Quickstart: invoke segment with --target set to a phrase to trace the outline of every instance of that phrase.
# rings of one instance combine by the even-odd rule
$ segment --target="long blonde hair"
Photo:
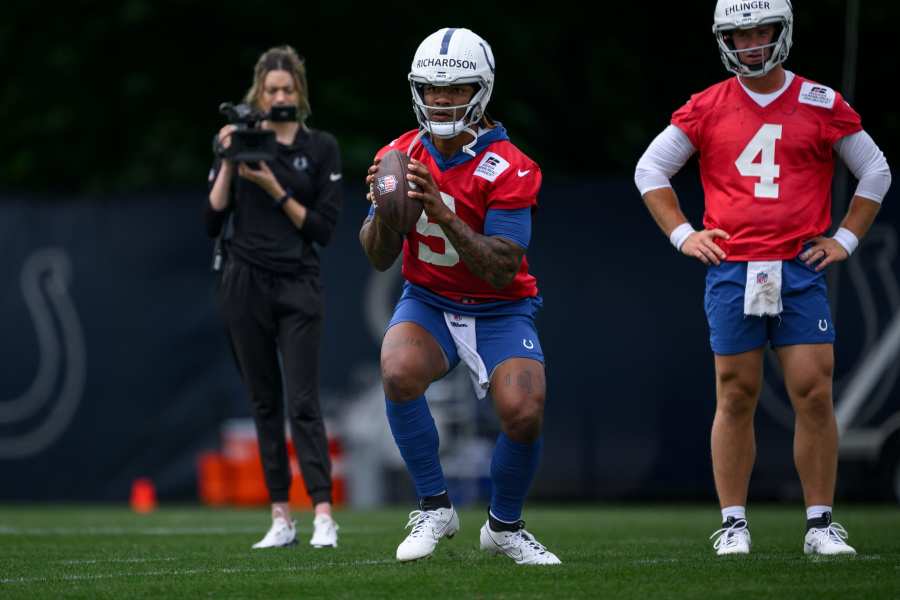
[[[288,45],[271,48],[262,54],[255,65],[253,83],[245,97],[245,101],[256,109],[260,109],[259,100],[262,93],[266,76],[271,71],[282,70],[291,74],[298,93],[297,107],[298,111],[298,120],[303,124],[311,113],[304,59],[299,56],[294,48]]]

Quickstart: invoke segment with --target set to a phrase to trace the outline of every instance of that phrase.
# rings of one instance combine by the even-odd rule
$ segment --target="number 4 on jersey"
[[[778,198],[779,186],[774,182],[775,178],[780,176],[780,167],[775,162],[775,144],[782,136],[782,124],[764,124],[749,142],[735,162],[736,167],[741,175],[747,177],[758,177],[759,181],[754,185],[754,196],[760,198]],[[756,157],[761,154],[760,162],[755,162]]]

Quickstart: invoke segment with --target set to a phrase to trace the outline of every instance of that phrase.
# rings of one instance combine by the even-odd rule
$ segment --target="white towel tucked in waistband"
[[[783,310],[781,293],[782,281],[782,261],[749,261],[747,265],[747,275],[744,299],[744,314],[748,316],[778,316]]]
[[[464,316],[445,312],[444,317],[455,343],[460,358],[468,367],[470,376],[476,395],[480,401],[486,396],[489,385],[488,375],[485,364],[477,352],[476,329],[476,317]]]

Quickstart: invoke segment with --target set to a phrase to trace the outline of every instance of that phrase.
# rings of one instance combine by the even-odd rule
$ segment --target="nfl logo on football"
[[[376,184],[379,195],[382,195],[393,192],[397,186],[397,181],[394,175],[388,175],[377,179]]]

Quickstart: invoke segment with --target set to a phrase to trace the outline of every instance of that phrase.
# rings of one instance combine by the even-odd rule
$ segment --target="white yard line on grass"
[[[156,562],[169,562],[179,560],[174,557],[162,557],[160,558],[141,558],[119,559],[85,559],[75,560],[77,559],[66,560],[48,561],[52,563],[70,565],[96,564],[101,563],[133,563]]]
[[[174,577],[221,573],[226,574],[253,574],[260,573],[313,571],[334,567],[354,567],[389,564],[397,564],[396,560],[373,560],[340,562],[334,561],[326,563],[308,564],[277,568],[249,568],[241,567],[206,569],[202,568],[190,569],[163,570],[140,572],[90,574],[86,575],[65,575],[45,577],[29,577],[0,579],[0,585],[42,583],[47,583],[63,581],[74,581],[107,579],[129,577]]]
[[[168,527],[135,528],[119,527],[56,528],[23,528],[6,526],[0,528],[0,535],[18,535],[41,536],[64,535],[188,535],[215,535],[253,533],[260,531],[260,527],[214,527],[198,528],[180,527],[176,528]]]
[[[778,556],[755,552],[750,555],[749,560],[754,562],[767,561],[772,561],[796,563],[802,561],[813,563],[819,562],[826,563],[832,563],[848,561],[877,561],[882,560],[881,555],[859,555],[851,557],[843,556],[806,556],[802,554],[782,556]],[[626,561],[630,564],[637,565],[655,565],[681,563],[695,563],[699,561],[724,562],[719,558],[715,558],[711,552],[702,558],[674,557],[651,558]]]
[[[69,535],[158,535],[162,536],[177,535],[223,535],[257,533],[264,532],[269,525],[266,520],[261,520],[259,526],[201,527],[115,527],[111,526],[99,527],[20,527],[5,525],[0,525],[0,536],[13,535],[38,536]],[[379,534],[396,531],[396,527],[348,526],[341,526],[341,531],[345,533],[362,534]],[[309,532],[313,530],[312,526],[298,523],[297,530],[301,532]]]

